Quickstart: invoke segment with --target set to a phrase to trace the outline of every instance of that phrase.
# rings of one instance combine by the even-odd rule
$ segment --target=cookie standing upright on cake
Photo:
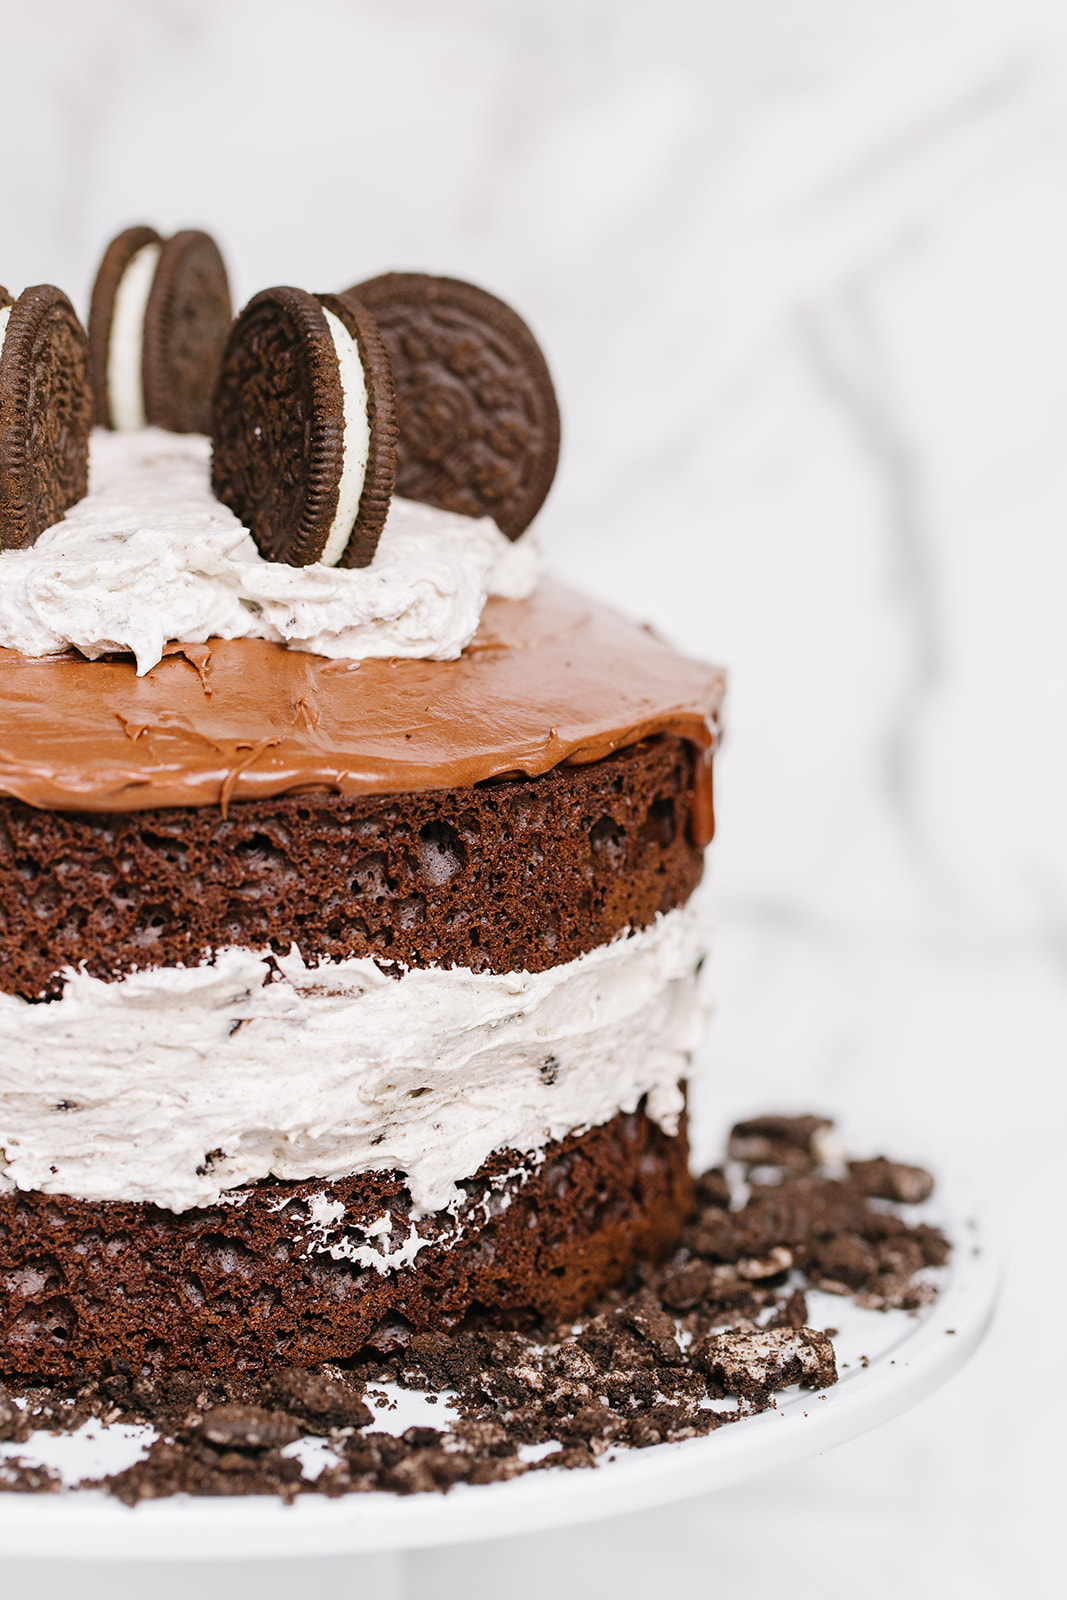
[[[214,239],[200,230],[184,230],[165,240],[151,227],[140,225],[123,230],[107,248],[94,285],[88,322],[96,423],[123,431],[153,425],[177,432],[209,432],[211,399],[232,317],[232,306],[225,267]]]
[[[373,558],[392,496],[396,459],[393,380],[389,361],[374,319],[357,300],[281,287],[262,291],[243,309],[228,340],[215,397],[212,475],[213,492],[249,527],[263,556],[290,565],[367,566]]]
[[[27,288],[15,301],[0,288],[0,550],[28,547],[87,492],[91,406],[86,335],[65,293],[51,285]]]
[[[399,435],[396,493],[462,515],[491,517],[512,541],[525,530],[545,499],[556,472],[561,423],[553,383],[542,351],[526,324],[510,306],[469,282],[421,273],[387,273],[346,290],[344,298],[367,305],[376,318],[392,364],[396,387]]]

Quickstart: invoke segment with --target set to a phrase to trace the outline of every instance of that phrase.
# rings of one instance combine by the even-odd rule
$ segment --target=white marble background
[[[391,264],[469,275],[515,302],[545,341],[563,400],[566,451],[542,529],[556,567],[732,668],[729,740],[720,765],[718,1054],[909,1125],[948,1160],[990,1169],[1005,1217],[1023,1222],[1003,1313],[983,1353],[950,1387],[907,1418],[841,1451],[728,1493],[601,1527],[410,1558],[405,1581],[410,1599],[644,1594],[882,1596],[1052,1594],[1061,1403],[1043,1373],[1062,1350],[1064,1077],[1067,1012],[1067,761],[1064,738],[1067,445],[1067,6],[1018,0],[258,0],[8,0],[0,6],[0,281],[58,281],[84,310],[99,250],[119,224],[208,225],[224,243],[239,300],[271,281],[334,289]],[[295,1573],[227,1576],[226,1593],[281,1594]],[[78,1576],[84,1593],[117,1594],[134,1581],[101,1571]],[[45,1574],[18,1568],[25,1591],[45,1596]],[[191,1576],[137,1582],[176,1595]],[[330,1562],[320,1578],[343,1592],[347,1577]]]

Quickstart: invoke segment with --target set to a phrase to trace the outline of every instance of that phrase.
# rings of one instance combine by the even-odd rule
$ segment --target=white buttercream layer
[[[215,1203],[224,1193],[269,1176],[292,1180],[392,1169],[405,1171],[416,1208],[433,1212],[457,1200],[456,1186],[501,1148],[534,1154],[551,1142],[634,1109],[646,1094],[648,1114],[673,1133],[684,1102],[679,1088],[708,1012],[698,974],[709,942],[705,916],[693,903],[657,918],[654,925],[543,973],[477,974],[466,968],[430,968],[388,977],[369,958],[307,966],[296,950],[272,967],[268,958],[242,949],[221,950],[210,966],[151,969],[111,983],[71,972],[60,1000],[35,1004],[0,994],[0,1186],[99,1199],[145,1201],[177,1211]]]
[[[368,414],[366,380],[357,342],[334,314],[323,308],[336,353],[343,406],[343,456],[336,513],[321,556],[321,564],[328,567],[336,566],[347,545],[358,513],[370,450],[370,428]]]
[[[129,261],[121,277],[114,297],[108,343],[106,380],[109,416],[113,429],[125,431],[143,428],[146,422],[143,381],[143,343],[145,315],[161,251],[160,243],[149,243],[136,252]]]
[[[11,307],[7,306],[0,310],[0,356],[2,356],[4,344],[6,339],[7,329],[10,317]]]
[[[90,493],[28,549],[0,552],[0,644],[34,657],[75,649],[91,659],[111,652],[132,652],[140,674],[158,663],[167,642],[203,643],[212,638],[263,638],[328,657],[455,659],[472,639],[489,594],[518,599],[534,592],[542,565],[529,533],[513,545],[488,517],[475,520],[395,497],[374,559],[367,568],[293,567],[265,560],[236,516],[213,497],[209,483],[210,443],[206,438],[148,428],[130,434],[95,430],[90,445]]]

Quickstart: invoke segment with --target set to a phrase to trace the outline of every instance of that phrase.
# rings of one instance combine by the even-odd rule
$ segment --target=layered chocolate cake
[[[0,557],[0,1373],[310,1365],[463,1321],[571,1315],[605,1287],[675,1244],[690,1204],[683,1085],[705,1013],[700,981],[707,931],[695,895],[712,830],[711,763],[723,690],[721,672],[678,655],[649,631],[543,577],[522,516],[533,516],[558,436],[514,326],[489,308],[483,363],[467,298],[404,275],[423,343],[406,334],[381,278],[367,300],[282,291],[234,324],[216,392],[215,443],[154,428],[93,434],[89,494],[30,547]],[[408,351],[434,370],[422,402],[408,370],[394,419],[384,382]],[[413,500],[394,496],[373,529],[391,442]],[[477,407],[441,409],[441,390],[476,394]],[[278,443],[265,469],[257,454],[265,430]]]

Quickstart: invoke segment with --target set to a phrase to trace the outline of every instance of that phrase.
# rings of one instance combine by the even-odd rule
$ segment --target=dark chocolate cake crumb
[[[833,1126],[828,1119],[810,1115],[788,1117],[779,1115],[764,1115],[735,1124],[731,1131],[727,1152],[728,1159],[752,1166],[782,1167],[802,1171],[810,1170],[819,1165],[818,1137]]]
[[[15,1439],[22,1413],[13,1403],[4,1388],[0,1385],[0,1443]]]
[[[15,1457],[0,1461],[0,1492],[31,1493],[60,1492],[63,1487],[62,1480],[48,1467],[29,1465]]]
[[[853,1183],[867,1196],[911,1204],[923,1203],[933,1190],[933,1179],[924,1169],[895,1162],[880,1157],[872,1160],[849,1162],[849,1169]]]
[[[267,1381],[272,1398],[283,1405],[300,1420],[304,1433],[325,1434],[332,1428],[363,1428],[372,1422],[373,1414],[360,1395],[359,1390],[348,1383],[306,1369],[290,1368],[272,1372]]]
[[[0,1388],[0,1492],[54,1492],[64,1487],[57,1475],[10,1452],[35,1432],[70,1433],[89,1420],[149,1424],[158,1435],[141,1461],[97,1484],[129,1505],[181,1493],[216,1496],[274,1494],[289,1502],[302,1494],[447,1492],[455,1483],[487,1484],[542,1470],[592,1468],[607,1452],[699,1437],[774,1406],[775,1393],[794,1385],[822,1391],[838,1380],[831,1330],[809,1327],[806,1289],[820,1287],[873,1309],[919,1309],[936,1294],[925,1269],[944,1265],[951,1247],[938,1229],[899,1212],[931,1195],[934,1180],[923,1169],[880,1158],[827,1168],[826,1118],[763,1116],[734,1126],[726,1153],[744,1172],[737,1204],[721,1167],[695,1180],[695,1207],[676,1252],[658,1264],[638,1263],[629,1282],[605,1295],[582,1319],[557,1325],[531,1317],[523,1327],[502,1330],[474,1314],[450,1333],[415,1332],[397,1315],[384,1320],[360,1354],[345,1363],[199,1376],[187,1370],[116,1370],[106,1377],[26,1380]],[[381,1383],[417,1390],[442,1403],[439,1427],[410,1427],[398,1437],[374,1428],[376,1410],[396,1408]],[[305,1477],[297,1442],[310,1436],[328,1448],[318,1478]]]

